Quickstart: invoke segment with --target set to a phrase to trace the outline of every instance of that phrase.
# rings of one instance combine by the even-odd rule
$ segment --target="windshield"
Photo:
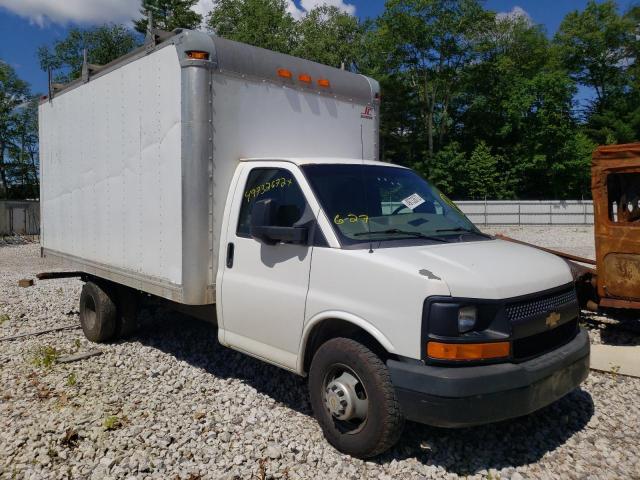
[[[485,237],[447,197],[410,169],[376,165],[314,164],[302,166],[304,172],[343,245],[352,245],[373,241],[380,242],[404,239],[419,239],[423,241],[440,242],[479,240]]]

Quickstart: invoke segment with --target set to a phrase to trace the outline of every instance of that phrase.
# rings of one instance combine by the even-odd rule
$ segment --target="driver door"
[[[279,205],[277,213],[279,226],[293,226],[302,216],[308,205],[296,175],[296,170],[280,163],[252,165],[248,162],[241,174],[231,209],[227,233],[226,258],[221,284],[221,302],[222,324],[224,328],[224,344],[290,369],[295,369],[300,338],[303,326],[311,263],[312,246],[282,243],[267,245],[250,237],[251,209],[257,200],[274,199]]]

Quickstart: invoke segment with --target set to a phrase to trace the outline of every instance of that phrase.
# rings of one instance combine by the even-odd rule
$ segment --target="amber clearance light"
[[[481,360],[508,357],[510,352],[510,346],[509,342],[477,343],[462,343],[456,344],[436,342],[431,341],[427,345],[427,354],[430,358],[440,360]]]
[[[282,68],[281,68],[277,70],[277,72],[278,76],[282,78],[291,79],[292,77],[292,73],[290,70]]]
[[[312,80],[311,76],[307,74],[301,74],[297,77],[299,81],[304,83],[311,84]]]
[[[193,50],[191,51],[187,51],[186,53],[189,58],[197,60],[208,60],[209,58],[209,53],[204,51],[197,51]]]
[[[317,82],[318,86],[325,88],[329,88],[330,86],[330,81],[327,79],[318,79]]]

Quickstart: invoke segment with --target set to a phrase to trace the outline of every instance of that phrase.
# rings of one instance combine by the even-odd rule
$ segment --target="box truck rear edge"
[[[42,254],[66,262],[85,282],[80,301],[80,320],[87,339],[102,342],[125,336],[135,329],[137,306],[149,301],[169,303],[173,308],[217,324],[220,343],[309,378],[309,391],[314,412],[327,439],[340,451],[370,458],[389,448],[400,438],[405,419],[447,427],[474,425],[525,415],[555,401],[578,386],[588,373],[589,340],[578,324],[579,312],[570,270],[562,260],[540,251],[491,238],[478,230],[449,199],[410,169],[378,161],[379,84],[371,78],[194,31],[178,30],[158,44],[153,42],[65,86],[40,103]]]

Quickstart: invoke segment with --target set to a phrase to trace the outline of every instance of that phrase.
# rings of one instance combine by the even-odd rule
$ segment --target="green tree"
[[[573,11],[565,17],[554,40],[563,63],[576,81],[595,91],[595,100],[589,103],[584,112],[586,123],[586,131],[590,137],[598,143],[607,143],[629,142],[640,139],[640,99],[637,80],[638,27],[640,23],[640,7],[633,7],[625,14],[619,14],[615,1],[609,0],[600,4],[590,0],[584,11]]]
[[[488,30],[482,43],[480,60],[465,70],[464,91],[458,108],[462,113],[459,119],[462,127],[457,135],[466,152],[475,149],[479,139],[483,140],[497,157],[502,184],[502,195],[524,198],[567,198],[585,196],[589,194],[588,183],[584,182],[590,150],[585,156],[582,142],[581,127],[573,116],[576,89],[575,82],[557,59],[556,52],[539,26],[533,25],[526,18],[497,18],[492,28]]]
[[[340,67],[343,63],[347,69],[356,69],[362,56],[364,27],[357,18],[342,11],[334,6],[323,5],[313,9],[296,24],[296,41],[291,53],[297,56],[335,67]]]
[[[295,22],[292,16],[287,12],[285,0],[217,0],[207,20],[207,25],[219,35],[225,38],[284,53],[290,53],[294,45],[294,32]]]
[[[419,101],[421,122],[425,133],[427,158],[432,158],[437,148],[444,144],[446,135],[454,126],[451,108],[458,94],[463,70],[477,59],[477,44],[481,33],[487,29],[492,17],[477,0],[390,0],[386,3],[385,10],[377,22],[377,30],[385,55],[381,60],[391,72],[402,73],[397,77],[409,82]]]
[[[6,196],[8,192],[9,182],[9,174],[8,153],[9,148],[13,146],[14,139],[16,132],[16,126],[17,120],[16,109],[21,105],[27,103],[30,93],[30,89],[28,84],[17,76],[16,72],[10,65],[5,62],[0,60],[0,196]]]
[[[87,50],[88,62],[92,64],[104,65],[125,54],[140,45],[140,38],[133,32],[122,25],[108,24],[88,29],[72,28],[64,39],[55,42],[52,48],[42,45],[38,50],[38,55],[41,67],[45,72],[50,68],[57,71],[55,79],[60,82],[68,82],[80,76],[82,71],[83,57],[83,50]]]
[[[468,195],[463,185],[463,181],[466,175],[465,170],[468,162],[466,154],[461,148],[459,142],[453,141],[438,151],[430,163],[418,162],[414,167],[422,176],[426,178],[447,195],[457,198],[466,198]]]
[[[484,141],[481,141],[473,151],[465,168],[466,173],[463,184],[467,196],[472,199],[482,199],[486,198],[495,199],[499,199],[504,197],[504,183],[502,175],[499,169],[500,157],[492,155],[490,150]]]
[[[630,45],[635,37],[635,26],[631,19],[618,13],[616,2],[610,0],[600,3],[590,0],[584,11],[573,11],[564,18],[554,39],[564,63],[575,80],[581,84],[594,89],[596,96],[596,106],[599,110],[605,107],[608,99],[624,82]]]
[[[201,25],[203,19],[201,15],[191,9],[199,0],[142,0],[142,7],[140,11],[143,17],[138,20],[134,21],[135,29],[139,32],[144,34],[147,30],[149,13],[152,13],[154,27],[166,31],[171,31],[177,28],[196,29]]]
[[[8,161],[6,165],[7,180],[11,190],[11,198],[36,198],[40,195],[38,190],[39,182],[38,178],[39,156],[38,127],[38,98],[33,98],[23,103],[13,111],[12,128],[10,140],[7,145],[6,157]]]

